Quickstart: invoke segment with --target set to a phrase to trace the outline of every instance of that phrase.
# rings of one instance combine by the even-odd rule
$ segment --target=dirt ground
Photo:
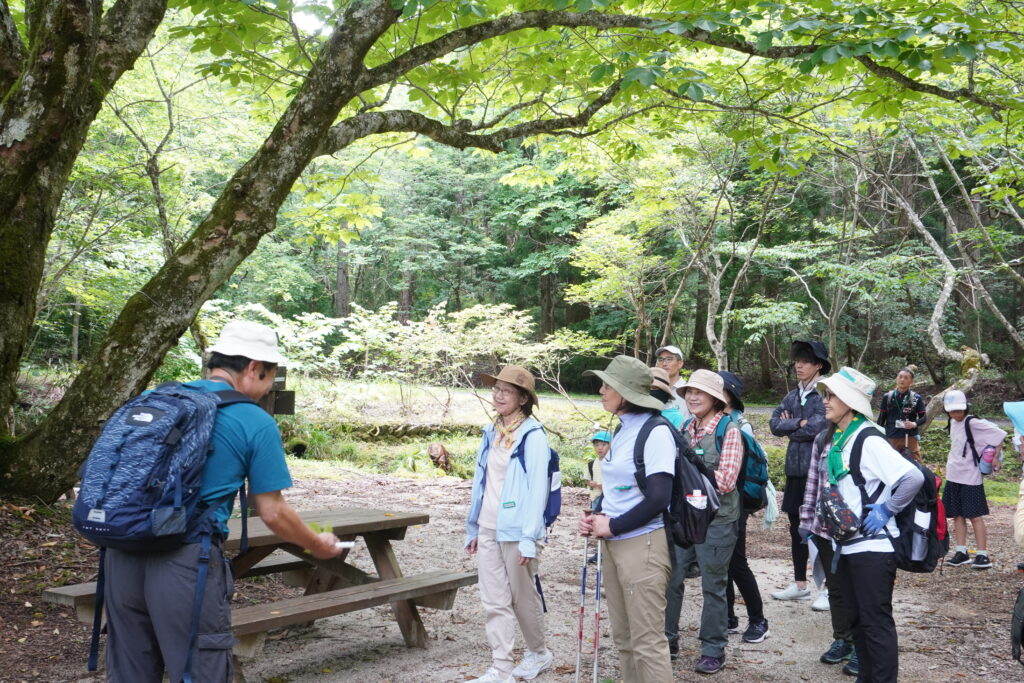
[[[476,586],[460,590],[453,611],[420,610],[431,642],[426,650],[407,650],[388,606],[322,620],[311,627],[271,633],[262,654],[243,662],[246,680],[279,683],[350,681],[384,682],[465,681],[483,673],[490,661]],[[989,524],[994,569],[982,572],[965,566],[925,575],[899,574],[894,600],[900,643],[900,678],[904,681],[951,681],[980,678],[992,683],[1024,680],[1024,669],[1009,657],[1009,614],[1024,578],[1014,567],[1024,554],[1012,549],[1011,508],[995,505]],[[2,594],[0,612],[6,626],[0,644],[0,681],[101,681],[84,670],[90,628],[76,621],[71,610],[41,603],[43,586],[93,579],[96,555],[84,544],[75,542],[64,510],[33,510],[0,504]],[[748,532],[748,553],[759,580],[771,633],[766,641],[752,646],[731,635],[726,667],[714,681],[851,681],[838,668],[820,664],[817,657],[832,643],[829,613],[812,612],[809,602],[785,603],[772,600],[767,594],[789,584],[788,535],[784,522],[769,532],[754,517]],[[351,505],[430,513],[431,523],[410,529],[406,539],[394,545],[405,574],[431,569],[474,570],[474,562],[460,550],[470,483],[453,478],[425,480],[353,475],[346,479],[300,479],[286,496],[300,509]],[[563,514],[542,557],[542,577],[548,606],[547,629],[557,668],[536,680],[572,682],[575,666],[582,541],[572,533],[575,513],[586,502],[582,489],[566,489]],[[698,654],[699,580],[688,580],[682,622],[682,652],[674,667],[678,679],[695,679],[692,666]],[[295,593],[277,580],[238,581],[239,604]],[[605,613],[600,636],[600,680],[614,679],[618,663]],[[590,680],[593,625],[592,583],[588,591],[584,680]],[[366,550],[357,545],[353,560],[366,570],[371,568]]]

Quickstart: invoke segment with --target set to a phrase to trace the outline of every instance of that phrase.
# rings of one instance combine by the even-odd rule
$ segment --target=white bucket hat
[[[725,384],[723,378],[715,372],[703,369],[695,370],[684,385],[676,388],[677,394],[681,397],[685,398],[685,393],[688,388],[692,388],[700,390],[719,400],[726,405],[725,412],[730,412],[730,402],[725,390]]]
[[[240,356],[253,360],[283,365],[288,361],[278,352],[278,336],[270,327],[258,323],[247,321],[232,321],[225,326],[216,342],[209,350],[221,354],[231,356]]]
[[[871,400],[877,385],[875,381],[855,369],[844,366],[839,371],[828,377],[819,381],[817,385],[817,390],[827,389],[837,396],[840,400],[856,412],[869,419],[873,419],[873,410],[871,404]]]
[[[968,406],[967,398],[964,392],[959,390],[948,390],[943,397],[943,406],[945,411],[948,412],[955,410],[967,410]]]

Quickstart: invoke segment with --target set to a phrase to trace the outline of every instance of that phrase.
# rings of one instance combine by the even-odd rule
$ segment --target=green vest
[[[725,494],[719,493],[720,507],[712,523],[714,525],[728,524],[738,520],[740,513],[740,500],[739,491],[735,489]],[[697,444],[693,446],[695,450],[703,449],[703,455],[699,455],[709,470],[713,471],[718,468],[720,454],[716,446],[714,430],[699,440]],[[739,429],[733,421],[727,429],[726,434],[733,429]]]

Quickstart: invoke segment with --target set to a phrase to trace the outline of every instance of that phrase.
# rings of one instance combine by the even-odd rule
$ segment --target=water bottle
[[[996,450],[995,446],[988,445],[982,450],[980,458],[979,467],[981,474],[985,475],[992,474],[994,467],[994,461]]]

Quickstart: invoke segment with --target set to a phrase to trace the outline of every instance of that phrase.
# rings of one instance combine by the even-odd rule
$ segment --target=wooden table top
[[[429,515],[425,513],[396,512],[362,508],[336,508],[298,512],[304,523],[315,523],[326,529],[330,529],[340,537],[360,535],[371,532],[403,528],[429,522]],[[257,517],[249,517],[248,522],[248,540],[250,546],[260,546],[280,544],[280,539]],[[228,523],[230,534],[225,544],[225,550],[237,550],[240,544],[241,530],[241,518],[232,518]]]

